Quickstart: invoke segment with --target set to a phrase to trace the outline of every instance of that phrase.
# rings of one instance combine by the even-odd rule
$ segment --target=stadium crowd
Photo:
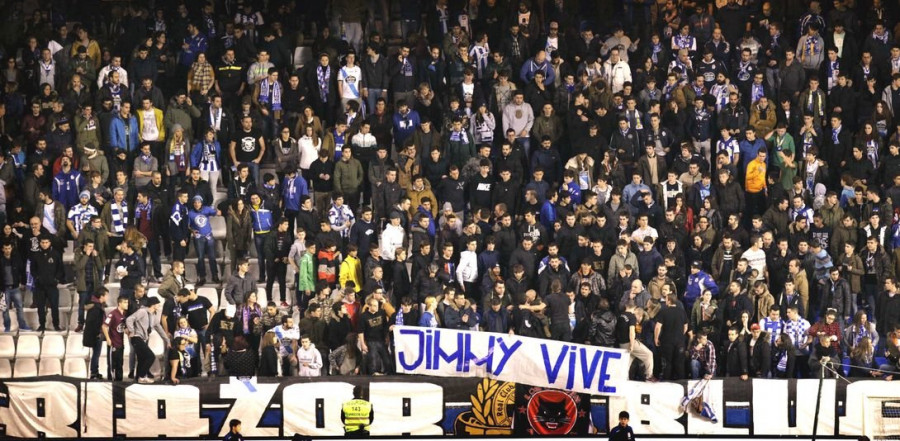
[[[650,381],[719,376],[785,378],[830,375],[849,358],[852,376],[891,379],[898,366],[900,243],[900,28],[897,2],[885,0],[621,0],[615,1],[397,0],[148,2],[6,0],[1,34],[4,88],[0,101],[0,179],[5,183],[0,282],[5,296],[4,329],[30,331],[23,316],[25,290],[31,292],[41,331],[60,330],[59,289],[74,282],[85,346],[93,349],[91,377],[122,380],[124,344],[136,355],[129,377],[152,383],[150,334],[157,331],[167,345],[165,380],[211,375],[315,376],[394,373],[390,331],[394,324],[488,331],[622,348],[633,356],[632,378]],[[222,309],[195,291],[204,285],[222,289]],[[74,279],[65,275],[63,252],[74,242]],[[97,362],[104,345],[109,347],[110,372],[100,374]],[[227,228],[223,240],[212,232],[221,215]],[[109,299],[109,279],[119,282],[118,299]]]

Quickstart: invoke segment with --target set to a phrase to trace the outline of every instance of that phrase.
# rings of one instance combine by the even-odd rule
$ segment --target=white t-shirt
[[[141,137],[143,141],[158,141],[160,130],[158,129],[155,113],[152,109],[148,111],[142,110],[141,109],[140,114],[142,121]]]
[[[755,251],[751,248],[744,252],[741,257],[747,260],[750,268],[757,270],[759,274],[757,280],[761,280],[765,277],[766,261],[766,254],[761,248]]]
[[[339,70],[338,77],[340,84],[343,99],[357,98],[361,98],[361,81],[362,73],[359,66],[348,67],[344,66]]]

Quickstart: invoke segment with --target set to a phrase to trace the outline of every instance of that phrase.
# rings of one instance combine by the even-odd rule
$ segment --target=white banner
[[[395,326],[393,331],[397,372],[446,377],[485,377],[511,382],[598,395],[620,395],[624,393],[630,364],[630,354],[624,350],[510,335],[506,334],[404,326]]]

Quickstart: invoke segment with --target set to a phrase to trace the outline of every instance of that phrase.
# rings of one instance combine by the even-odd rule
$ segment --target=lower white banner
[[[620,395],[624,393],[630,364],[630,354],[624,350],[496,333],[402,326],[395,326],[393,332],[397,372],[445,377],[484,377],[540,387],[563,389],[574,392],[598,395]]]

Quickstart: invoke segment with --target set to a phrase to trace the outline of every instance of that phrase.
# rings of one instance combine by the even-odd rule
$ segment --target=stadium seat
[[[209,220],[212,231],[213,236],[217,241],[226,240],[226,222],[224,216],[211,216]]]
[[[155,298],[153,297],[160,299],[161,303],[164,299],[159,295],[159,288],[157,287],[152,287],[154,288],[150,288],[147,290],[147,294],[148,298]]]
[[[61,364],[61,360],[56,358],[43,358],[40,360],[38,373],[40,376],[57,375],[62,375]]]
[[[27,359],[35,359],[39,358],[41,347],[40,341],[38,335],[34,334],[28,334],[24,335],[19,335],[16,347],[16,360]]]
[[[198,297],[204,297],[209,299],[215,309],[218,310],[219,304],[219,296],[215,288],[209,287],[202,287],[197,290]]]
[[[257,293],[257,302],[264,311],[268,302],[268,301],[265,288],[258,288]]]
[[[41,358],[60,359],[64,357],[66,352],[66,347],[64,338],[60,335],[45,335],[41,342]]]
[[[6,359],[0,359],[0,379],[11,378],[12,376],[12,370],[10,364],[10,360]]]
[[[63,375],[70,377],[77,378],[88,378],[88,373],[87,368],[84,360],[79,358],[70,358],[65,360],[64,365],[63,371]]]
[[[313,58],[312,48],[308,46],[297,46],[294,51],[292,63],[296,69],[300,69],[306,64],[310,62]]]
[[[20,378],[33,377],[38,375],[37,366],[35,360],[30,358],[20,358],[15,361],[14,373],[14,378]]]
[[[157,357],[165,356],[165,344],[163,340],[156,332],[151,332],[148,344],[150,348]]]
[[[12,334],[4,334],[0,336],[0,359],[10,359],[15,357],[16,345]]]
[[[90,352],[89,348],[85,348],[82,343],[82,335],[73,333],[68,336],[66,340],[66,358],[79,358],[83,359],[90,356]]]

